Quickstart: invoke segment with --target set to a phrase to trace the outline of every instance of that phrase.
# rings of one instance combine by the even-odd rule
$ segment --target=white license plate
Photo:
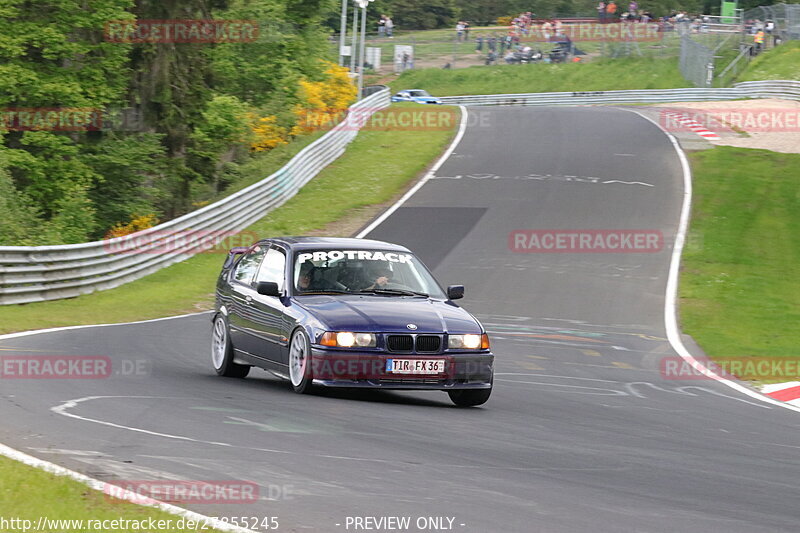
[[[386,371],[390,373],[399,374],[439,374],[445,372],[445,359],[439,359],[433,360],[427,359],[386,359]]]

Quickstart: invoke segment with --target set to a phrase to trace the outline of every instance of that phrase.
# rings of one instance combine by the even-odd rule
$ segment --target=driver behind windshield
[[[372,279],[374,279],[373,283],[361,290],[369,290],[383,288],[391,281],[392,274],[388,266],[379,264],[372,268]]]
[[[312,278],[312,272],[314,268],[313,263],[309,262],[304,262],[301,266],[299,275],[297,283],[297,288],[301,291],[307,291],[312,290],[311,286]]]

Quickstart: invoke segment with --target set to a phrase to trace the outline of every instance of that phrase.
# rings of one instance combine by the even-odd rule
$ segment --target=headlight
[[[325,346],[351,348],[352,347],[376,347],[376,335],[371,333],[337,332],[327,332],[323,334],[320,344]]]
[[[477,335],[479,334],[466,334],[462,335],[448,335],[448,348],[453,349],[489,349],[489,340],[487,334]]]

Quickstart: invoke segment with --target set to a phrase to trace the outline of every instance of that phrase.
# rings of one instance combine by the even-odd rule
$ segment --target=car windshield
[[[409,91],[410,96],[415,97],[427,97],[431,96],[427,91],[421,90],[411,90],[413,91]]]
[[[378,250],[367,250],[329,249],[327,250],[305,250],[296,254],[293,272],[293,282],[296,294],[333,293],[362,294],[367,293],[394,296],[428,296],[445,300],[446,296],[425,266],[412,254],[405,252]]]

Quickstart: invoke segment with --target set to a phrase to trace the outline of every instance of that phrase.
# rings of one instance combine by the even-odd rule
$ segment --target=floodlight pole
[[[356,64],[357,63],[356,59],[357,53],[356,55],[358,36],[358,6],[354,6],[353,23],[353,32],[350,59],[350,67],[351,73],[355,74],[359,73],[358,72]]]
[[[365,59],[366,37],[366,22],[367,14],[366,10],[367,2],[363,1],[361,2],[362,8],[361,33],[361,38],[358,69],[359,74],[358,81],[358,98],[362,99],[363,80],[364,74],[363,72]]]
[[[347,25],[347,0],[342,0],[341,22],[340,27],[339,52],[339,65],[342,66],[344,65],[344,49],[346,41]]]

